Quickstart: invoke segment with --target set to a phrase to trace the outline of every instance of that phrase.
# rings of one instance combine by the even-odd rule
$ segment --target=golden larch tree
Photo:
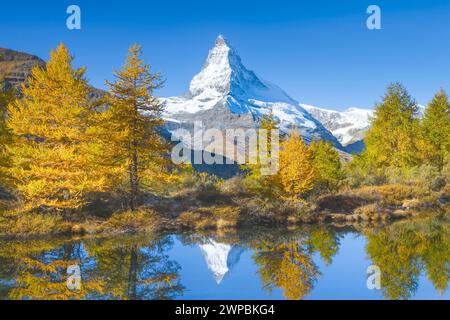
[[[150,66],[145,64],[142,58],[142,51],[140,45],[134,45],[129,50],[129,54],[122,70],[115,73],[115,83],[107,82],[109,93],[107,98],[108,110],[101,115],[102,131],[98,135],[103,137],[105,158],[114,178],[116,184],[119,180],[123,186],[123,190],[128,196],[129,206],[132,211],[137,209],[138,196],[146,181],[157,178],[162,182],[164,178],[163,165],[167,160],[162,156],[167,150],[167,144],[160,134],[159,129],[163,123],[161,116],[163,106],[159,99],[153,95],[154,91],[162,86],[163,82],[159,73],[151,73]]]
[[[102,170],[94,163],[98,155],[98,145],[86,133],[93,112],[88,97],[91,89],[84,78],[85,68],[75,69],[72,65],[72,58],[65,46],[61,44],[56,50],[51,52],[51,57],[44,70],[38,67],[33,69],[28,85],[22,85],[23,98],[16,101],[9,106],[7,125],[13,136],[13,142],[7,149],[11,160],[9,173],[13,180],[13,185],[23,202],[25,210],[48,208],[63,211],[79,208],[86,204],[86,196],[91,192],[102,191],[105,185]]]
[[[6,147],[11,141],[11,135],[8,129],[6,124],[7,116],[7,109],[9,104],[14,101],[15,97],[15,91],[12,89],[6,89],[2,79],[0,79],[0,184],[5,183],[6,181],[6,165],[7,167],[9,157],[7,155],[6,151]]]
[[[292,131],[291,136],[281,144],[279,156],[279,169],[277,173],[269,178],[271,181],[275,192],[278,197],[297,201],[305,193],[311,190],[314,186],[316,176],[316,172],[313,163],[313,154],[306,144],[302,139],[295,128]]]

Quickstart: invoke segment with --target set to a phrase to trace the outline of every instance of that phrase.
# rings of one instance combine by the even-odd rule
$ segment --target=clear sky
[[[105,79],[111,79],[112,68],[121,66],[129,45],[137,42],[143,45],[145,59],[164,75],[167,81],[165,88],[158,92],[162,97],[186,93],[191,77],[199,71],[217,35],[222,33],[239,52],[245,65],[267,80],[279,85],[290,95],[301,102],[340,110],[349,107],[372,107],[390,82],[399,81],[404,83],[419,103],[426,104],[441,87],[450,93],[450,0],[362,0],[258,1],[248,0],[204,1],[146,0],[106,1],[100,0],[2,1],[0,8],[0,46],[35,54],[47,60],[50,49],[55,48],[62,40],[76,57],[75,64],[88,66],[88,77],[93,85],[102,88]],[[71,4],[80,5],[82,17],[82,29],[70,31],[66,28],[66,9]],[[367,7],[372,4],[380,5],[382,12],[382,30],[368,30],[366,26]]]

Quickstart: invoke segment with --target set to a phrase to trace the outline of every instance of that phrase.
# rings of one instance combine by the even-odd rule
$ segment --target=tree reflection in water
[[[180,285],[178,272],[181,268],[175,261],[171,261],[166,254],[173,243],[170,237],[166,237],[158,240],[154,240],[143,237],[135,237],[130,236],[107,239],[91,239],[80,241],[50,241],[44,240],[29,242],[10,242],[0,250],[1,268],[0,275],[2,279],[0,283],[2,298],[19,299],[170,299],[182,293],[184,288]],[[82,280],[80,290],[72,291],[67,289],[67,268],[71,265],[80,265]]]
[[[381,270],[381,283],[384,296],[388,299],[407,299],[413,296],[418,288],[419,278],[422,272],[426,272],[428,279],[442,295],[447,288],[450,277],[450,227],[448,213],[438,217],[431,217],[418,220],[399,222],[378,231],[366,231],[367,241],[367,252],[374,264],[378,265]]]
[[[383,228],[333,228],[329,226],[306,226],[295,230],[254,228],[225,233],[199,233],[184,235],[155,237],[143,235],[127,235],[99,238],[32,240],[14,241],[0,240],[0,299],[172,299],[183,296],[184,290],[180,277],[181,265],[169,256],[175,239],[183,246],[203,246],[207,243],[224,244],[219,248],[239,248],[239,254],[251,249],[251,257],[257,268],[257,273],[262,289],[269,293],[279,288],[287,299],[301,299],[310,294],[321,277],[317,261],[313,258],[316,252],[328,266],[333,264],[333,259],[338,253],[342,238],[349,231],[365,235],[366,252],[372,263],[379,266],[382,273],[381,282],[383,296],[388,299],[407,299],[413,297],[418,288],[420,275],[425,273],[429,281],[439,292],[444,293],[448,287],[450,267],[450,227],[448,215],[433,215],[428,217],[395,223]],[[81,291],[69,291],[66,285],[68,265],[80,265],[82,278]],[[239,272],[239,268],[233,268],[234,260],[224,255],[222,264],[217,266],[233,272]],[[358,241],[365,240],[360,236]]]

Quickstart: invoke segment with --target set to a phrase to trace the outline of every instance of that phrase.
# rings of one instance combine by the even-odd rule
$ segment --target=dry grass
[[[209,229],[219,229],[236,227],[239,222],[240,214],[240,210],[238,207],[230,206],[214,206],[210,207],[203,207],[197,208],[181,213],[177,219],[177,224],[182,227],[200,230]]]
[[[132,232],[142,231],[147,232],[153,231],[158,226],[160,221],[159,217],[153,210],[149,209],[141,209],[134,212],[132,211],[119,212],[115,213],[106,221],[99,226],[96,231],[99,232],[113,233]]]
[[[70,224],[64,221],[60,215],[56,214],[43,214],[21,213],[14,211],[5,211],[0,214],[0,234],[6,236],[30,236],[52,234],[62,234],[70,232]]]
[[[439,198],[444,194],[446,187],[440,192],[433,191],[420,185],[411,185],[389,184],[378,186],[365,186],[355,189],[347,190],[335,195],[327,195],[317,198],[313,207],[317,213],[328,212],[332,216],[349,215],[344,219],[369,221],[378,220],[394,219],[414,215],[420,210],[428,207],[437,206]]]

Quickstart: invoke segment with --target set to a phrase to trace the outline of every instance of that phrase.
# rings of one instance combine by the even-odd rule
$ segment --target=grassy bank
[[[26,237],[47,235],[94,234],[111,234],[141,232],[223,229],[229,229],[249,225],[295,225],[309,223],[366,224],[382,224],[419,215],[423,212],[433,211],[448,214],[450,210],[450,187],[448,186],[439,191],[432,191],[416,185],[405,185],[393,184],[377,186],[366,186],[354,189],[343,190],[339,192],[310,198],[307,202],[298,203],[255,196],[247,193],[237,185],[238,181],[233,181],[216,188],[188,188],[162,196],[148,196],[136,212],[112,210],[107,214],[103,210],[101,215],[91,212],[65,214],[48,212],[36,213],[22,212],[11,199],[0,201],[0,237]]]

